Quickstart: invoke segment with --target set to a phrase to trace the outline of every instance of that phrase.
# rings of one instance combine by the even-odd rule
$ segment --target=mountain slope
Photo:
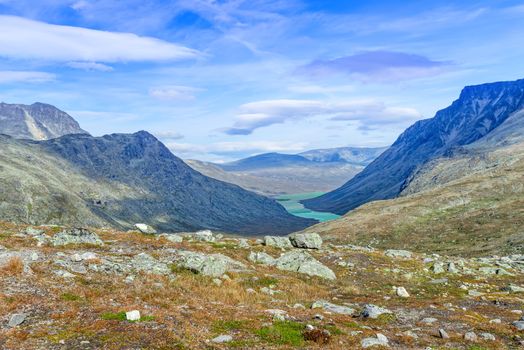
[[[333,212],[339,214],[343,214],[365,203],[375,200],[394,198],[399,195],[403,188],[407,185],[406,181],[410,178],[417,169],[432,159],[445,155],[457,147],[470,144],[490,133],[507,119],[524,107],[524,79],[512,82],[501,82],[468,87],[464,88],[459,97],[451,106],[438,112],[434,118],[420,121],[416,123],[405,131],[391,147],[360,173],[341,187],[320,197],[302,202],[306,207],[313,210]]]
[[[506,254],[519,253],[524,247],[524,174],[524,111],[515,113],[489,134],[475,142],[457,149],[443,157],[436,158],[428,162],[414,173],[407,186],[396,199],[372,202],[359,207],[338,220],[313,226],[309,230],[320,233],[333,240],[365,245],[369,244],[383,248],[400,247],[420,251],[430,251],[447,254],[465,255]]]
[[[0,136],[2,144],[0,151],[0,217],[5,220],[37,224],[57,224],[104,226],[130,228],[135,222],[146,222],[158,229],[168,231],[193,230],[208,228],[232,233],[255,234],[277,233],[282,234],[304,228],[315,222],[292,216],[281,206],[271,199],[248,192],[236,186],[205,177],[188,166],[151,135],[144,131],[133,134],[116,134],[97,137],[86,135],[69,135],[42,142],[16,140],[6,136]]]
[[[298,154],[301,156],[313,161],[320,162],[343,162],[361,166],[365,166],[369,164],[387,149],[387,147],[374,148],[344,147],[338,147],[340,148],[322,149],[311,150]]]
[[[3,134],[22,139],[47,140],[69,134],[87,134],[71,116],[51,105],[40,103],[35,103],[31,105],[13,104],[0,103],[0,134]]]
[[[219,167],[227,171],[241,171],[254,170],[264,168],[270,168],[292,166],[297,166],[310,164],[310,160],[299,155],[295,155],[275,153],[266,153],[223,164],[218,164]]]

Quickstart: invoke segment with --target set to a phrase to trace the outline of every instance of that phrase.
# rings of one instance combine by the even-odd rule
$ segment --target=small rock
[[[126,312],[126,319],[129,321],[136,321],[140,320],[141,316],[139,311],[137,310],[131,310],[133,311]]]
[[[436,274],[440,274],[445,272],[444,268],[444,264],[441,262],[435,262],[431,268],[431,271]]]
[[[523,331],[524,329],[524,321],[516,321],[512,323],[513,327],[514,325],[518,331]]]
[[[212,342],[217,343],[224,343],[231,342],[233,339],[233,337],[229,335],[219,335],[211,340]]]
[[[246,249],[250,249],[250,246],[247,239],[240,239],[238,244],[239,248]]]
[[[502,289],[505,291],[507,291],[515,293],[520,293],[524,292],[524,287],[522,287],[515,285],[511,284],[506,287]]]
[[[23,323],[26,319],[27,315],[23,313],[15,313],[17,314],[12,314],[10,318],[8,323],[8,327],[15,327]]]
[[[478,339],[476,333],[472,332],[466,332],[464,335],[464,340],[472,342],[476,342]]]
[[[214,242],[218,239],[216,238],[211,230],[203,230],[192,233],[190,236],[199,241],[208,242]]]
[[[389,342],[387,338],[387,337],[380,333],[379,333],[375,336],[377,337],[364,338],[361,342],[362,349],[363,348],[367,348],[375,346],[388,347],[389,347]]]
[[[142,233],[147,234],[156,234],[157,232],[154,228],[146,224],[142,223],[138,223],[133,226]]]
[[[443,329],[439,329],[438,332],[439,337],[443,339],[449,339],[449,336],[447,332]]]
[[[397,296],[404,298],[407,298],[411,296],[409,294],[404,287],[398,287],[397,286],[396,291]]]
[[[158,236],[161,237],[173,243],[181,243],[183,242],[183,238],[181,235],[177,234],[162,234]]]
[[[421,320],[421,322],[425,324],[432,324],[438,321],[436,318],[428,317]]]
[[[72,244],[88,244],[101,246],[104,242],[99,238],[97,234],[86,229],[80,228],[74,228],[62,231],[58,233],[52,237],[51,241],[54,246],[62,246]]]
[[[493,334],[485,332],[481,333],[480,334],[480,335],[483,340],[490,341],[495,341],[496,339],[496,338]]]

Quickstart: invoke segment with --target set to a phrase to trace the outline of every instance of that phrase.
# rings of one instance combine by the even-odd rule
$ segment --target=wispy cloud
[[[149,94],[150,96],[160,100],[173,101],[181,101],[194,100],[196,92],[202,91],[201,89],[185,86],[163,86],[149,89]]]
[[[384,51],[369,51],[330,60],[318,60],[299,68],[299,72],[303,74],[315,76],[323,76],[343,73],[349,75],[354,79],[365,81],[376,81],[387,82],[432,76],[444,72],[452,63],[445,61],[435,61],[421,55],[412,54],[400,52]]]
[[[205,145],[201,144],[181,143],[170,142],[165,145],[175,154],[180,155],[183,157],[190,155],[204,155],[209,154],[233,156],[239,155],[265,153],[266,152],[294,152],[303,151],[308,144],[304,142],[288,142],[284,141],[280,142],[276,141],[249,141],[247,142],[219,142]]]
[[[84,28],[50,24],[13,16],[0,16],[0,56],[18,59],[36,59],[52,61],[110,62],[153,61],[175,60],[193,58],[198,57],[198,52],[188,48],[154,38],[139,36],[134,34],[103,31]]]
[[[69,62],[67,65],[72,68],[84,70],[89,71],[95,71],[110,72],[114,70],[111,66],[99,63],[93,62]]]
[[[19,82],[36,83],[40,83],[47,82],[51,81],[55,79],[55,75],[50,73],[45,72],[33,71],[0,71],[0,83],[15,83]]]
[[[183,136],[181,133],[173,131],[155,131],[157,132],[152,132],[153,135],[160,139],[168,141],[179,140],[184,138],[184,134]]]
[[[347,120],[358,121],[364,124],[389,123],[411,121],[421,117],[420,113],[413,108],[399,107],[392,107],[386,106],[383,102],[372,100],[362,100],[343,102],[329,102],[313,100],[269,100],[254,102],[242,105],[239,109],[239,113],[233,126],[220,130],[229,135],[251,135],[256,129],[293,120],[299,120],[314,116],[326,116],[333,120]]]

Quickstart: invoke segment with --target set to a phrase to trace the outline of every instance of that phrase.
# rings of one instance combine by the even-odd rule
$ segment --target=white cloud
[[[93,62],[69,62],[67,65],[72,68],[90,71],[98,71],[109,72],[113,71],[113,67],[104,64]]]
[[[227,128],[220,130],[227,134],[234,135],[249,135],[256,129],[276,124],[280,124],[292,120],[299,120],[314,116],[326,116],[333,120],[346,120],[357,121],[364,125],[375,125],[379,123],[383,124],[398,123],[415,120],[421,118],[421,114],[416,110],[412,108],[387,106],[382,102],[374,100],[359,100],[344,102],[328,102],[313,100],[269,100],[250,103],[240,106],[236,120],[232,127]]]
[[[202,91],[199,89],[186,86],[164,86],[162,87],[157,87],[150,89],[149,93],[151,97],[158,98],[156,99],[169,101],[194,100],[195,98],[195,93]]]
[[[160,139],[167,140],[177,140],[185,138],[183,137],[185,136],[180,133],[172,131],[159,131],[155,132],[152,132],[152,134],[156,137]]]
[[[0,83],[14,83],[18,82],[39,83],[51,81],[55,79],[55,75],[50,73],[35,71],[0,71]]]
[[[210,154],[223,155],[252,154],[271,152],[292,152],[303,151],[306,147],[308,143],[300,142],[256,141],[249,141],[247,142],[219,142],[205,145],[185,143],[167,143],[166,145],[174,154],[187,155],[193,155],[197,154],[202,155]]]
[[[0,56],[18,59],[36,59],[54,61],[113,62],[148,61],[157,61],[193,58],[199,55],[197,51],[178,45],[150,37],[144,37],[129,33],[123,33],[95,30],[77,27],[49,24],[13,16],[0,16]]]

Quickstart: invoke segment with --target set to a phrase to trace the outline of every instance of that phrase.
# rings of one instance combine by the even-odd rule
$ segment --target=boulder
[[[199,274],[215,277],[219,277],[229,271],[243,271],[246,269],[245,265],[226,256],[221,254],[216,254],[208,255],[201,253],[189,251],[177,251],[177,264],[182,267]]]
[[[173,243],[181,243],[183,242],[183,238],[181,235],[175,234],[167,234],[165,233],[158,236],[164,238],[167,240]]]
[[[397,296],[404,298],[406,298],[410,297],[409,293],[407,291],[404,287],[398,287],[397,286],[396,291]]]
[[[15,327],[21,324],[26,320],[27,316],[26,314],[22,313],[15,313],[10,316],[8,324],[8,327]]]
[[[96,233],[90,231],[86,229],[80,228],[73,228],[64,230],[58,233],[51,238],[51,242],[53,246],[62,246],[72,244],[88,244],[102,246],[103,242]]]
[[[404,250],[397,250],[391,249],[385,251],[385,255],[389,257],[396,258],[404,258],[408,259],[412,257],[412,253],[410,251]]]
[[[311,307],[313,309],[317,308],[321,308],[326,311],[338,314],[349,315],[355,315],[356,311],[355,309],[345,306],[344,306],[333,304],[323,300],[318,300],[313,303]]]
[[[232,341],[233,339],[233,337],[229,335],[219,335],[211,340],[212,342],[217,343],[227,343]]]
[[[215,242],[216,240],[216,238],[211,230],[202,230],[190,234],[189,236],[194,239],[199,241],[208,242]]]
[[[295,250],[283,254],[277,259],[276,266],[278,269],[297,272],[312,276],[317,276],[326,279],[334,280],[336,277],[335,273],[330,269],[318,261],[308,253],[300,250]]]
[[[323,242],[321,236],[316,233],[296,233],[289,236],[289,240],[294,247],[306,249],[320,249]]]
[[[380,316],[384,314],[392,314],[392,311],[388,310],[388,309],[377,306],[373,304],[366,304],[361,312],[361,316],[365,318],[376,319]]]
[[[389,347],[389,342],[387,337],[382,334],[378,333],[375,337],[364,338],[361,342],[362,349],[363,348],[368,348],[376,346],[383,347]]]
[[[142,233],[147,234],[156,234],[157,232],[154,228],[146,224],[142,223],[138,223],[134,225],[135,228]]]
[[[167,264],[159,262],[158,260],[149,255],[145,253],[141,253],[136,255],[132,258],[131,263],[134,269],[140,271],[147,273],[153,274],[166,275],[171,273],[171,271]]]
[[[265,236],[264,239],[264,245],[269,246],[271,246],[283,249],[291,248],[293,247],[289,238],[288,237],[272,236]]]
[[[269,255],[269,254],[262,252],[250,252],[249,257],[248,255],[248,260],[254,263],[257,263],[265,265],[274,266],[276,263],[276,259]]]

